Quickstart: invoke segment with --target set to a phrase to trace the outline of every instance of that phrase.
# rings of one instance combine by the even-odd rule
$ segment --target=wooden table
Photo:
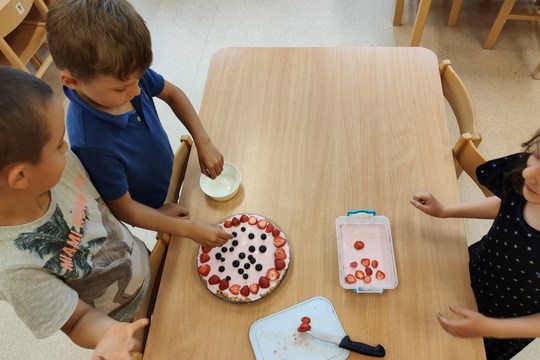
[[[467,246],[463,221],[456,219],[435,219],[421,213],[408,204],[415,191],[430,190],[443,201],[458,201],[458,195],[436,55],[423,48],[232,48],[219,51],[212,58],[200,113],[204,125],[227,160],[237,165],[242,173],[242,188],[234,198],[226,202],[216,202],[204,196],[198,186],[199,172],[196,154],[192,155],[181,203],[189,207],[192,217],[217,222],[231,214],[246,212],[261,214],[275,221],[288,235],[293,255],[292,266],[283,282],[270,297],[249,305],[233,305],[217,299],[201,284],[196,269],[197,244],[187,239],[172,239],[144,359],[255,359],[247,332],[254,321],[313,297],[322,296],[331,301],[346,332],[354,339],[374,345],[380,343],[387,349],[386,359],[483,359],[482,339],[457,339],[446,334],[434,318],[437,311],[448,314],[447,304],[476,307],[469,283]],[[398,288],[379,294],[355,294],[342,288],[339,283],[335,223],[337,217],[357,208],[373,209],[390,219],[399,279]],[[361,359],[366,357],[352,353],[348,359]]]

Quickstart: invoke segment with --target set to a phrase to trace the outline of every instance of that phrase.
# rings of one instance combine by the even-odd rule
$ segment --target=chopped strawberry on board
[[[365,245],[364,244],[362,241],[356,241],[354,244],[355,249],[359,250],[363,249]]]
[[[208,275],[211,269],[209,265],[207,264],[206,264],[198,267],[198,273],[204,277]]]
[[[376,278],[379,280],[383,280],[385,277],[385,273],[379,270],[377,270],[376,274]]]
[[[309,324],[302,323],[297,329],[298,332],[305,332],[310,330],[311,328]]]
[[[371,280],[371,276],[365,276],[363,279],[364,283],[368,284],[369,283],[370,283],[372,279]]]
[[[301,322],[304,324],[310,324],[311,320],[309,317],[302,317]]]
[[[378,266],[378,262],[377,260],[373,260],[371,261],[371,265],[373,268],[377,268]]]
[[[358,263],[356,262],[351,262],[350,265],[351,268],[356,268],[358,265]]]
[[[371,276],[373,274],[373,270],[369,267],[366,267],[365,270],[366,275]]]
[[[356,278],[352,274],[348,274],[345,278],[345,280],[348,284],[352,284],[356,282]]]
[[[276,236],[274,239],[274,244],[276,248],[280,248],[281,247],[286,243],[286,239],[280,236]]]
[[[364,272],[361,270],[357,270],[355,273],[355,277],[358,279],[363,279],[365,276]]]

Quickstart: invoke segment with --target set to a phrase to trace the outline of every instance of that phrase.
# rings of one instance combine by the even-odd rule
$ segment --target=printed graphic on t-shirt
[[[109,288],[117,290],[112,295],[112,302],[119,304],[124,304],[130,301],[138,294],[140,287],[131,294],[125,292],[133,276],[131,255],[133,250],[133,242],[126,243],[120,223],[116,220],[101,198],[96,199],[98,211],[101,217],[102,228],[105,230],[106,236],[86,240],[87,223],[95,223],[96,219],[90,219],[91,214],[88,209],[87,201],[81,188],[84,186],[84,178],[78,177],[75,183],[76,187],[82,191],[77,193],[73,212],[68,215],[73,225],[69,226],[60,206],[56,205],[53,216],[44,224],[38,227],[32,232],[20,233],[14,241],[16,248],[22,251],[27,251],[45,261],[43,267],[61,278],[78,293],[80,299],[94,307],[95,300],[101,298],[109,291],[107,297],[111,296]]]

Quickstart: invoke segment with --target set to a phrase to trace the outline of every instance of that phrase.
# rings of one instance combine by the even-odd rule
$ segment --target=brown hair
[[[524,181],[522,173],[526,166],[527,162],[528,156],[522,156],[519,161],[515,163],[514,168],[503,175],[503,179],[504,189],[512,188],[521,193],[523,189]],[[540,140],[540,129],[538,129],[534,135],[530,139],[523,143],[521,145],[523,149],[524,153],[529,154],[533,152],[533,147],[537,146]]]
[[[124,0],[56,0],[51,6],[48,13],[46,22],[47,38],[49,49],[56,65],[60,69],[69,71],[72,75],[80,80],[91,80],[101,75],[112,76],[120,80],[126,80],[135,73],[141,73],[148,69],[152,61],[151,37],[148,29],[144,21],[131,4]]]
[[[16,162],[28,162],[35,163],[39,162],[43,148],[50,138],[50,131],[45,116],[49,105],[54,96],[52,89],[41,80],[25,72],[6,66],[0,66],[0,170]]]

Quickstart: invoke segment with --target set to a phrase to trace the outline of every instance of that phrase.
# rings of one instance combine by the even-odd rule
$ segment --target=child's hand
[[[449,309],[454,313],[462,317],[454,320],[445,318],[441,313],[437,313],[437,320],[446,332],[453,336],[466,338],[473,337],[481,337],[486,335],[486,333],[488,318],[476,311],[464,308],[456,308],[449,305]]]
[[[440,203],[437,200],[431,193],[418,193],[413,196],[410,202],[413,206],[427,214],[436,217],[443,217],[444,211],[444,206]]]
[[[223,169],[224,159],[221,153],[211,142],[207,142],[204,146],[197,146],[200,168],[203,174],[208,176],[213,179],[220,175]]]
[[[175,217],[180,217],[189,219],[189,210],[179,204],[175,203],[170,203],[160,207],[158,210],[159,212],[168,216]]]
[[[137,351],[140,344],[133,338],[133,334],[144,327],[149,323],[148,319],[141,319],[133,323],[125,323],[119,322],[112,325],[107,331],[103,337],[98,343],[92,355],[92,360],[132,360],[131,352]]]
[[[228,240],[233,238],[233,235],[228,233],[224,231],[218,226],[207,222],[201,221],[194,221],[193,233],[189,237],[197,243],[203,245],[213,247],[221,246],[227,242]]]

